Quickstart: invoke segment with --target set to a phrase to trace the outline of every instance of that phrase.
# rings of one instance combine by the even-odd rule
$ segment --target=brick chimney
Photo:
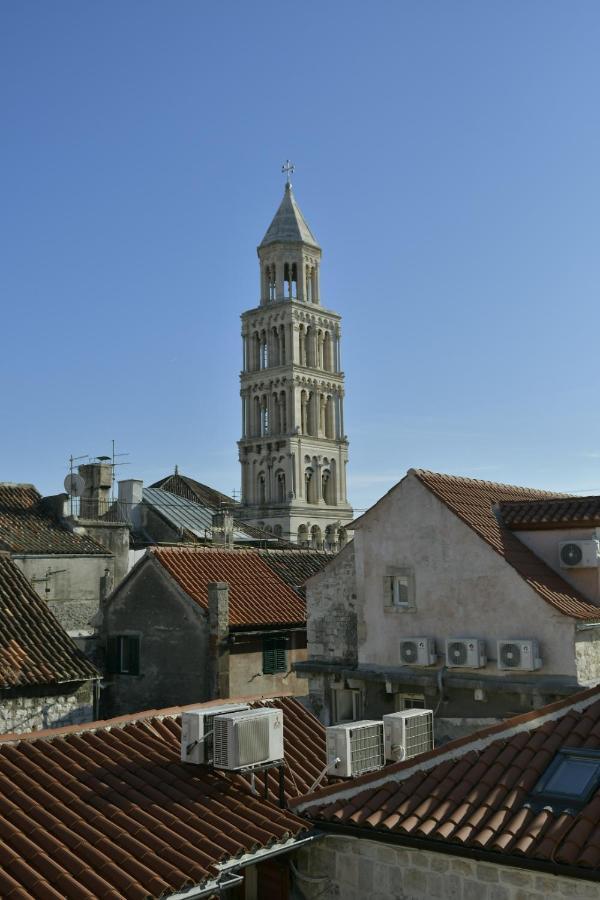
[[[208,584],[209,640],[209,661],[208,684],[210,699],[227,699],[230,695],[229,650],[228,640],[229,634],[229,584],[221,582]]]

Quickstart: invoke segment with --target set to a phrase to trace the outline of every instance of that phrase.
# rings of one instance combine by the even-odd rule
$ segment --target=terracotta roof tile
[[[16,565],[8,556],[0,554],[0,688],[74,681],[81,681],[99,677],[99,672],[82,654]]]
[[[43,508],[42,497],[33,485],[0,483],[0,549],[8,550],[16,554],[64,554],[107,555],[106,549],[88,536],[76,534],[63,525]]]
[[[309,830],[309,825],[295,814],[277,807],[278,780],[270,777],[268,799],[264,798],[264,775],[256,774],[256,794],[245,777],[180,763],[180,711],[152,711],[108,722],[62,729],[39,734],[4,736],[0,739],[0,897],[16,900],[60,900],[155,898],[214,880],[217,864],[263,848],[276,847]],[[325,763],[325,735],[323,726],[293,697],[253,701],[256,706],[272,705],[284,710],[285,790],[288,799],[308,789],[322,771]]]
[[[500,503],[499,511],[503,524],[512,530],[519,530],[588,527],[600,526],[600,496],[576,497],[561,496],[552,498],[534,499]]]
[[[499,505],[511,502],[546,501],[559,499],[564,502],[562,495],[525,488],[419,470],[410,470],[428,489],[511,565],[521,576],[529,586],[547,602],[562,613],[577,619],[600,620],[600,608],[591,603],[515,536],[494,511]]]
[[[498,855],[521,856],[531,859],[593,869],[600,873],[600,786],[582,808],[569,811],[552,805],[546,798],[532,804],[532,791],[559,748],[576,746],[578,741],[600,752],[600,686],[565,700],[445,745],[429,753],[357,779],[353,785],[345,783],[327,788],[292,803],[293,807],[314,821],[361,827],[450,843],[458,848],[482,849]],[[552,753],[544,753],[539,744],[552,744]]]
[[[149,551],[187,594],[204,608],[208,608],[208,584],[212,582],[226,582],[229,586],[229,609],[231,626],[244,626],[301,624],[306,621],[306,603],[273,568],[272,555],[287,551],[270,551],[266,562],[263,551],[255,549],[236,549],[157,547]],[[287,566],[279,559],[279,569]],[[295,551],[301,554],[307,551]]]

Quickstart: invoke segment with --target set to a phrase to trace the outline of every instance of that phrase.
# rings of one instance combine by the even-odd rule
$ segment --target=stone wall
[[[0,692],[0,734],[21,733],[89,722],[94,720],[93,683],[89,681],[72,685],[44,686],[40,689],[28,689]]]
[[[576,631],[575,650],[578,682],[582,685],[595,685],[600,679],[600,627],[598,628],[591,628],[580,631]]]
[[[297,881],[306,900],[366,900],[484,900],[545,900],[549,897],[563,898],[572,897],[600,900],[600,883],[562,877],[535,871],[473,860],[452,855],[420,850],[353,837],[327,835],[324,839],[300,851],[295,864],[300,876]],[[317,880],[304,880],[302,874]]]

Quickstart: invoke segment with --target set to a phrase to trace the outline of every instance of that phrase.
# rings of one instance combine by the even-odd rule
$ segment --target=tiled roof
[[[150,487],[166,491],[200,503],[205,506],[215,509],[225,505],[233,508],[239,505],[234,499],[209,486],[203,484],[189,477],[177,473],[164,477]]]
[[[33,485],[0,483],[0,548],[19,554],[62,554],[107,555],[107,550],[88,536],[75,534],[61,524],[48,512],[43,509],[41,496]]]
[[[515,718],[450,743],[431,752],[357,779],[352,784],[328,787],[292,806],[318,823],[322,821],[432,842],[432,850],[435,844],[486,852],[503,856],[575,866],[600,872],[600,786],[580,811],[562,811],[551,806],[531,808],[527,802],[531,792],[560,747],[600,749],[600,690],[599,686],[560,702]]]
[[[264,799],[264,775],[256,774],[256,792],[252,792],[249,777],[180,762],[180,711],[167,710],[139,714],[118,720],[24,736],[0,739],[0,897],[10,900],[92,900],[96,898],[138,900],[161,897],[213,881],[218,872],[216,866],[263,849],[274,849],[307,832],[310,826],[295,814],[277,806],[277,773],[269,774],[269,799]],[[274,705],[284,710],[285,790],[288,799],[308,790],[325,765],[324,727],[293,698],[282,698],[251,703],[255,706]]]
[[[287,183],[285,187],[284,196],[262,241],[260,247],[277,242],[302,242],[318,248],[318,243],[311,231],[295,199],[291,184]]]
[[[193,548],[181,547],[155,547],[149,551],[188,595],[204,607],[208,607],[208,584],[212,582],[226,582],[229,586],[230,626],[300,624],[306,621],[306,602],[276,574],[257,549],[221,549],[206,547]]]
[[[325,567],[333,558],[332,554],[309,549],[277,550],[268,549],[259,551],[261,557],[277,575],[291,587],[304,597],[305,593],[304,585],[307,580]]]
[[[543,599],[562,613],[577,619],[600,620],[600,609],[588,601],[574,588],[524,544],[506,527],[500,522],[494,513],[494,507],[501,503],[532,500],[560,499],[560,495],[553,494],[537,490],[418,470],[409,470],[453,512],[504,558]]]
[[[85,680],[100,677],[95,668],[82,654],[16,565],[7,555],[0,554],[0,688],[11,688],[24,686]]]
[[[600,496],[589,496],[587,497],[573,497],[501,503],[499,511],[503,524],[513,530],[524,529],[540,529],[588,527],[600,526]]]

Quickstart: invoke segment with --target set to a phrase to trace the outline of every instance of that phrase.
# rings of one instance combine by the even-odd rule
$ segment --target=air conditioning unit
[[[356,722],[337,725],[326,728],[326,745],[328,772],[339,777],[352,777],[384,767],[383,721],[364,720]]]
[[[446,659],[448,667],[477,668],[485,667],[487,660],[485,649],[485,641],[475,638],[453,638],[446,640]]]
[[[402,664],[417,666],[429,666],[434,664],[437,659],[437,655],[435,651],[435,642],[433,638],[419,637],[409,638],[400,640],[400,659]]]
[[[600,542],[597,540],[583,540],[579,541],[564,541],[559,543],[559,560],[561,568],[593,568],[598,567],[600,559]]]
[[[232,703],[216,706],[200,708],[183,712],[181,718],[181,761],[196,764],[212,764],[213,733],[215,717],[225,713],[230,713],[249,709],[248,704],[237,704]]]
[[[497,643],[497,661],[498,669],[505,669],[532,671],[539,669],[542,665],[542,660],[539,655],[539,648],[537,640],[499,640]]]
[[[409,709],[409,710],[383,715],[385,759],[389,761],[397,762],[408,759],[433,749],[434,745],[433,722],[433,710]]]
[[[213,760],[215,768],[231,770],[248,769],[282,760],[284,755],[283,734],[283,711],[275,708],[259,708],[240,712],[228,713],[216,717],[213,724],[214,729],[213,744]]]

